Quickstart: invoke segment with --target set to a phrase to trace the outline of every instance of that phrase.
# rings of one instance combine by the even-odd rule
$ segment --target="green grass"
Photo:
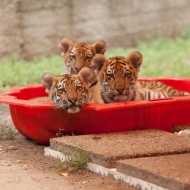
[[[75,172],[82,169],[86,168],[86,167],[90,160],[90,157],[88,153],[83,150],[79,148],[77,148],[74,150],[69,149],[68,147],[64,147],[61,152],[66,158],[64,162],[59,161],[55,163],[55,167],[60,171],[64,171],[66,170],[71,172]]]
[[[64,73],[64,68],[63,59],[60,55],[56,55],[48,57],[43,56],[39,58],[37,58],[30,62],[20,59],[16,58],[18,57],[14,55],[13,56],[7,57],[0,60],[0,91],[3,91],[13,86],[25,85],[38,83],[39,84],[41,80],[41,76],[46,72],[50,72],[56,75],[60,75]]]
[[[136,50],[142,53],[143,57],[143,62],[141,66],[141,70],[139,74],[140,77],[190,77],[190,31],[187,31],[182,34],[182,37],[179,37],[173,40],[160,37],[161,38],[155,39],[147,39],[146,42],[140,42],[132,49],[125,49],[119,48],[108,50],[106,54],[107,57],[115,56],[116,55],[127,56],[131,51]]]
[[[122,56],[127,56],[131,51],[136,50],[140,51],[143,55],[144,58],[139,75],[141,77],[190,77],[190,30],[186,30],[188,31],[183,32],[182,36],[177,38],[173,40],[167,39],[161,37],[157,39],[152,39],[150,38],[145,41],[139,41],[137,45],[133,49],[112,48],[108,49],[105,55],[109,57],[117,55]],[[26,85],[31,84],[40,83],[42,74],[46,72],[50,72],[56,75],[64,74],[65,72],[63,61],[63,58],[59,55],[56,55],[47,57],[43,56],[35,59],[29,63],[14,56],[7,57],[0,60],[0,91],[3,91],[13,86],[20,85]]]

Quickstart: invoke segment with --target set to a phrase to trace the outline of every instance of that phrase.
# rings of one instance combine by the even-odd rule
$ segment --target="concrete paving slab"
[[[129,175],[142,180],[155,184],[164,188],[170,189],[173,190],[189,190],[190,188],[190,154],[178,154],[176,155],[171,155],[152,157],[141,158],[131,159],[121,160],[117,162],[116,167],[117,171],[124,174]]]
[[[117,180],[120,180],[130,185],[142,190],[169,190],[154,184],[137,178],[121,173],[116,170],[116,168],[108,168],[89,162],[87,165],[87,169],[88,169],[93,172],[99,174],[103,176],[107,176],[112,177]],[[45,156],[50,156],[60,160],[60,161],[64,162],[65,158],[66,159],[68,158],[63,154],[48,147],[45,147],[44,152]]]
[[[108,168],[114,168],[116,165],[116,161],[119,160],[133,158],[155,156],[171,154],[182,153],[190,153],[190,138],[186,138],[174,135],[170,133],[164,131],[151,129],[152,130],[142,130],[130,131],[121,133],[117,133],[94,135],[67,136],[51,139],[50,142],[50,148],[57,151],[62,152],[63,149],[67,148],[70,150],[84,150],[90,154],[91,162],[95,163]]]

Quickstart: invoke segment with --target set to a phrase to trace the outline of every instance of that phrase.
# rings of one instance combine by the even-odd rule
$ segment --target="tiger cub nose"
[[[78,73],[82,68],[76,67],[75,68]]]
[[[124,90],[124,88],[116,88],[117,91],[121,94]]]
[[[77,100],[77,98],[73,97],[75,98],[68,98],[68,101],[71,103],[75,103]]]

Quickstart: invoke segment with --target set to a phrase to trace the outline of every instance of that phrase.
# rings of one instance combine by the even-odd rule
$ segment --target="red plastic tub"
[[[61,109],[58,109],[51,103],[30,102],[29,99],[41,96],[45,96],[47,95],[43,86],[41,85],[29,86],[10,89],[10,90],[0,94],[0,102],[3,103],[9,104],[12,119],[17,130],[23,135],[41,144],[49,144],[49,139],[55,137],[57,133],[66,134],[93,134],[117,132],[141,129],[147,129],[154,128],[164,130],[170,132],[174,126],[181,125],[190,124],[190,96],[173,98],[160,100],[129,102],[106,104],[88,104],[84,105],[80,112],[76,114],[69,114],[65,111]],[[168,85],[170,85],[180,90],[190,91],[190,79],[162,78],[152,79],[154,78],[144,78],[143,80],[154,80],[161,81]]]

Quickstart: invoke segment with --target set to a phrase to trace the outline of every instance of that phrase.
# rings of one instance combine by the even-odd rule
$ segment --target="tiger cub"
[[[84,67],[89,67],[91,60],[94,55],[98,53],[100,54],[104,54],[106,50],[107,49],[106,44],[103,40],[98,40],[93,43],[94,44],[80,43],[74,43],[71,39],[67,38],[63,38],[60,43],[59,46],[60,50],[61,48],[62,54],[60,54],[64,57],[64,61],[67,69],[68,74],[76,74]]]
[[[102,55],[98,54],[94,56],[91,62],[91,68],[95,73],[99,75],[99,81],[96,87],[97,92],[99,89],[101,96],[99,100],[101,102],[108,103],[128,101],[145,100],[155,99],[160,98],[166,98],[170,97],[190,95],[190,93],[177,90],[170,86],[168,86],[160,82],[154,81],[150,82],[138,81],[138,76],[139,68],[142,62],[143,58],[140,52],[135,51],[130,53],[128,57],[120,57],[118,56],[107,59]]]
[[[181,96],[189,96],[190,94],[190,92],[181,91],[176,89],[161,82],[157,81],[138,81],[139,89],[139,91],[141,91],[143,95],[142,99],[144,100],[155,99],[161,99],[174,97]]]
[[[92,95],[90,91],[91,86],[92,87],[96,84],[97,80],[96,76],[95,75],[90,69],[90,68],[85,67],[77,74],[67,74],[60,76],[57,77],[50,73],[45,73],[42,77],[41,84],[45,87],[46,91],[49,95],[49,98],[55,106],[64,109],[69,113],[75,113],[79,112],[83,104],[90,102],[90,100]]]

